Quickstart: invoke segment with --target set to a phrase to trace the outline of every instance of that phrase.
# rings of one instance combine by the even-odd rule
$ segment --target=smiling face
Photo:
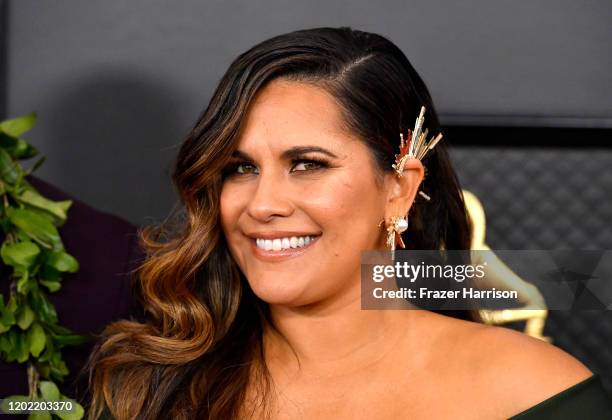
[[[360,277],[360,255],[363,250],[383,249],[384,231],[378,224],[388,213],[388,182],[378,183],[373,157],[364,143],[344,128],[340,109],[333,97],[320,87],[305,83],[276,79],[262,89],[250,106],[233,161],[226,171],[221,196],[221,216],[222,226],[232,255],[257,296],[270,304],[297,306],[312,304],[344,295],[358,296]]]

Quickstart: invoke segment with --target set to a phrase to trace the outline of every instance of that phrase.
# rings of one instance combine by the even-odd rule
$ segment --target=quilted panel
[[[483,203],[487,218],[487,242],[493,249],[556,249],[563,248],[586,249],[612,249],[612,150],[602,149],[575,150],[569,149],[527,149],[464,147],[451,150],[455,166],[463,187],[475,193]]]

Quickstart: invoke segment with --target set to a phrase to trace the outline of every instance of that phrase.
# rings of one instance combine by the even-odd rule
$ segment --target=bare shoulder
[[[499,410],[510,415],[518,413],[592,376],[592,372],[582,363],[566,352],[546,342],[507,328],[490,326],[462,320],[448,321],[456,333],[456,338],[462,343],[461,358],[465,367],[465,373],[475,388],[490,401],[496,401]]]
[[[553,387],[561,387],[561,390],[591,376],[592,372],[578,360],[569,354],[555,346],[546,342],[508,328],[488,326],[483,325],[475,330],[472,338],[474,347],[488,350],[483,362],[499,366],[503,369],[511,367],[514,372],[505,376],[524,381],[526,377],[542,386],[548,384]]]

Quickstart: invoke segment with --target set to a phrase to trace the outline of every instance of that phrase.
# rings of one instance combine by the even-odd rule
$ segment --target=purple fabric
[[[73,204],[68,213],[68,220],[59,230],[67,251],[79,261],[80,269],[77,273],[65,275],[59,292],[47,294],[57,310],[60,325],[66,326],[78,334],[89,335],[93,338],[91,342],[77,347],[65,347],[62,354],[71,373],[60,387],[63,393],[83,402],[86,395],[87,375],[78,373],[84,365],[95,342],[94,334],[99,334],[111,321],[133,317],[141,320],[143,316],[140,304],[132,292],[130,271],[137,267],[144,257],[137,240],[137,227],[116,216],[101,212],[75,199],[37,178],[29,176],[28,181],[46,197],[55,200],[73,199]],[[0,398],[15,394],[27,394],[26,364],[0,362]],[[8,295],[10,267],[5,266],[0,262],[0,290],[7,301]]]

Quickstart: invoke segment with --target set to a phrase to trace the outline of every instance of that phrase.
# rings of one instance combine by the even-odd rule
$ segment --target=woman
[[[147,229],[142,237],[150,255],[138,273],[144,301],[151,318],[148,323],[121,321],[108,326],[91,361],[92,419],[105,411],[120,419],[197,418],[225,419],[242,418],[306,419],[345,418],[389,419],[406,418],[504,418],[517,414],[569,387],[593,377],[590,371],[574,358],[552,346],[510,330],[485,326],[469,320],[470,313],[454,313],[455,318],[423,310],[399,311],[360,311],[360,257],[362,250],[385,249],[389,223],[410,211],[408,229],[401,236],[409,249],[469,249],[469,225],[457,180],[443,143],[422,160],[406,159],[401,178],[392,167],[399,147],[398,133],[406,133],[424,105],[426,126],[431,134],[439,132],[438,120],[425,85],[401,51],[383,36],[347,29],[321,28],[294,32],[264,41],[238,57],[224,75],[211,101],[180,150],[173,177],[185,207],[185,218],[175,236]],[[421,199],[420,190],[432,200]]]

